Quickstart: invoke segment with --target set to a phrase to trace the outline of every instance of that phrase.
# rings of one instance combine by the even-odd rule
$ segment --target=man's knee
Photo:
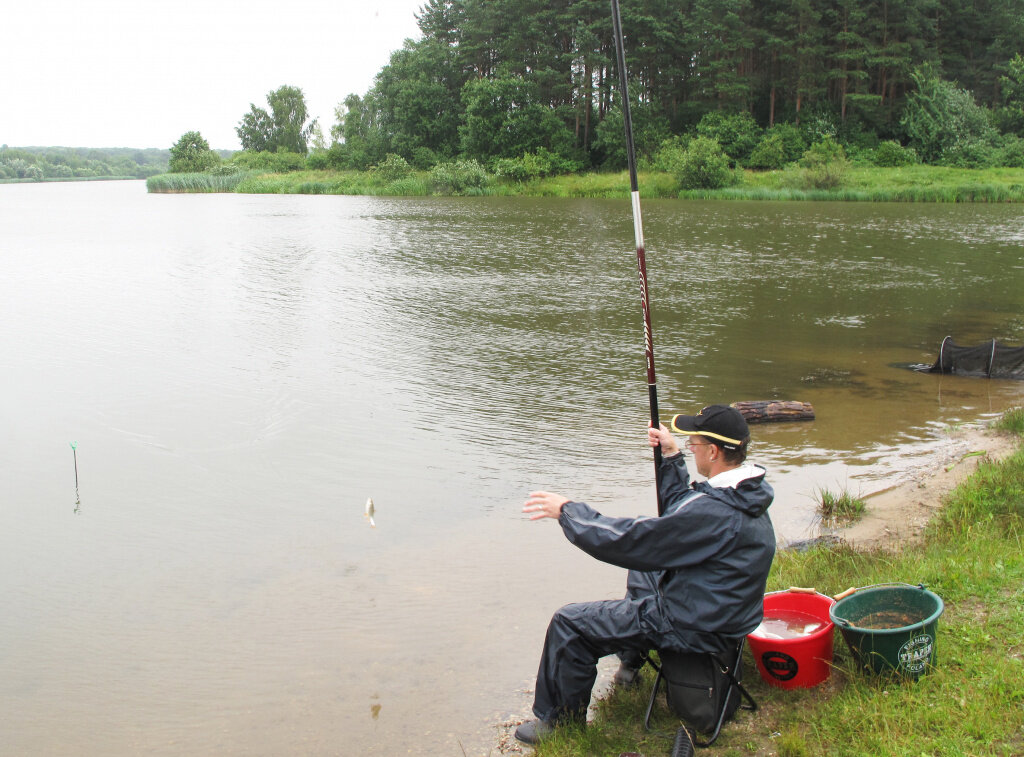
[[[591,606],[594,603],[571,603],[560,608],[553,615],[550,624],[560,628],[570,628],[575,629],[580,627],[581,622],[585,622],[586,618],[594,612]]]
[[[606,600],[565,605],[553,614],[548,630],[548,644],[557,647],[571,646],[576,647],[581,645],[596,658],[621,651],[628,648],[650,649],[636,614],[636,610],[632,603],[622,600]]]

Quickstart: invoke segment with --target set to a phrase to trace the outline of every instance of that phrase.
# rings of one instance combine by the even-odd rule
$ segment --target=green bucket
[[[915,680],[935,665],[936,632],[937,622],[945,607],[941,598],[921,585],[895,584],[884,584],[857,589],[854,593],[841,597],[830,609],[830,618],[838,628],[859,666],[875,673],[893,673]]]

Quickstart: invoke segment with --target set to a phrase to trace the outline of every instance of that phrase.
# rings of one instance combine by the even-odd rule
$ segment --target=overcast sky
[[[241,149],[234,129],[252,103],[266,108],[266,93],[286,84],[303,89],[311,116],[318,117],[326,135],[334,121],[334,107],[350,93],[365,94],[375,75],[407,38],[420,38],[414,16],[426,0],[302,0],[229,2],[216,0],[15,0],[3,10],[4,35],[0,47],[0,145],[31,146],[170,148],[185,131],[198,130],[215,149]]]

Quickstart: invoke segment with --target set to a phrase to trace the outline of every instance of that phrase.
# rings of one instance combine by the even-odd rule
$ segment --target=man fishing
[[[599,560],[629,569],[625,599],[568,604],[555,613],[548,627],[538,673],[533,711],[537,719],[522,723],[514,734],[518,740],[534,745],[564,721],[584,722],[599,658],[617,652],[622,662],[614,680],[627,685],[636,680],[643,654],[653,649],[722,654],[757,626],[762,618],[762,599],[775,548],[775,534],[767,510],[774,497],[763,467],[745,463],[749,440],[748,424],[736,408],[712,404],[693,416],[677,415],[672,422],[673,429],[687,436],[697,471],[708,480],[693,483],[678,442],[663,424],[647,430],[650,446],[661,447],[660,494],[665,510],[659,517],[616,518],[604,516],[585,504],[551,492],[532,491],[522,509],[531,519],[556,518],[570,542]]]

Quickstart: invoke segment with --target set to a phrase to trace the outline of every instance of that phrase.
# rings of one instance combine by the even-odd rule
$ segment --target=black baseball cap
[[[703,408],[698,414],[691,416],[679,414],[673,417],[671,424],[674,431],[690,435],[699,435],[707,437],[723,448],[730,450],[738,449],[749,436],[749,427],[743,415],[733,407],[726,405],[710,405]]]

